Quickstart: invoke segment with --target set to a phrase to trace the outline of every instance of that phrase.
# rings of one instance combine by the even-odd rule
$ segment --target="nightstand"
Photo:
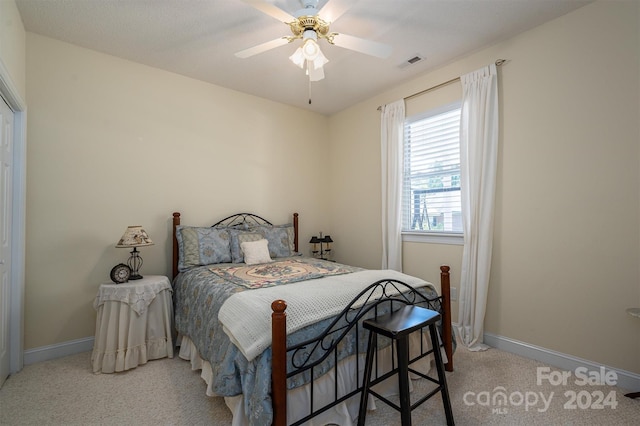
[[[109,373],[125,371],[146,363],[150,360],[173,356],[172,324],[173,314],[172,289],[169,279],[164,276],[147,276],[142,279],[121,284],[105,283],[100,286],[93,305],[97,312],[95,339],[91,360],[94,373]]]

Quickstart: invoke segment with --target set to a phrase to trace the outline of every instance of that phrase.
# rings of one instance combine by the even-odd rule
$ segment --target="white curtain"
[[[460,142],[461,146],[461,187],[464,240],[459,303],[458,332],[463,345],[473,351],[484,350],[488,348],[483,342],[483,327],[490,274],[492,250],[494,206],[498,143],[498,94],[496,65],[491,65],[461,77],[463,89]]]
[[[402,272],[401,203],[402,193],[403,149],[405,110],[404,99],[382,106],[381,133],[382,197],[382,269],[391,269]]]

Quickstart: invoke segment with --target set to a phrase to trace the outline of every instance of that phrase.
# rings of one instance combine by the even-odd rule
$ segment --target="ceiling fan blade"
[[[264,0],[240,0],[270,16],[282,22],[286,23],[294,21],[295,19],[292,15],[276,6]]]
[[[344,48],[380,58],[384,59],[389,57],[392,51],[392,47],[388,45],[340,33],[334,36],[333,40],[335,45]]]
[[[317,12],[326,22],[333,23],[339,18],[350,8],[360,0],[330,0]]]
[[[289,43],[288,39],[284,37],[275,39],[252,47],[235,53],[235,56],[239,58],[247,58],[264,52],[269,50]]]

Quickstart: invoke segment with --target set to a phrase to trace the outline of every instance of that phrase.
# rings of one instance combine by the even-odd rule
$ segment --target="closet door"
[[[9,373],[9,320],[11,295],[10,291],[11,275],[11,231],[13,152],[13,128],[14,116],[12,111],[0,96],[0,385],[1,387]]]

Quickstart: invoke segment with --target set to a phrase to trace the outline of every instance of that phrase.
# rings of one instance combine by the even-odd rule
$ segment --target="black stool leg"
[[[406,335],[397,339],[396,343],[398,358],[398,371],[399,393],[401,417],[401,422],[402,426],[411,426],[411,407],[409,389],[409,377],[408,364],[409,360],[408,341],[408,335]]]
[[[377,333],[369,331],[369,336],[366,356],[364,376],[360,404],[358,420],[358,426],[364,426],[365,422],[367,407],[369,386],[370,386],[372,368],[373,360],[373,356],[377,346]]]
[[[447,425],[451,426],[455,425],[448,390],[442,357],[439,344],[436,325],[434,323],[429,325],[429,329],[431,337],[432,346],[436,364],[436,368],[440,385],[440,390],[442,397],[447,423]]]

